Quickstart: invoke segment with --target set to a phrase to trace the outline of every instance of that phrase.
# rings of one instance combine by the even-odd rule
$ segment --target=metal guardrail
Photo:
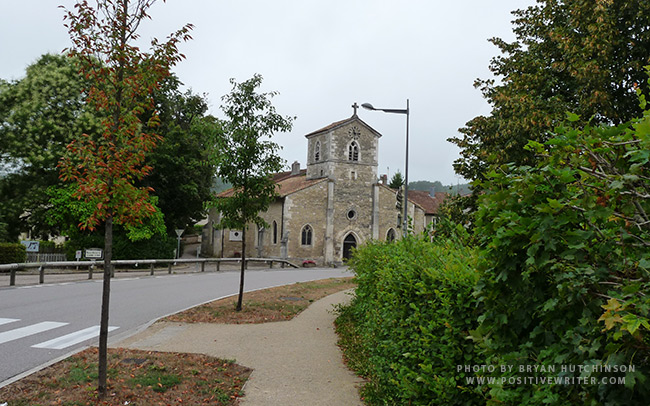
[[[88,279],[92,279],[95,267],[103,268],[103,261],[65,261],[63,262],[26,263],[0,264],[0,273],[9,271],[10,275],[10,281],[9,286],[15,286],[16,276],[19,273],[28,269],[39,269],[39,284],[43,284],[45,277],[45,270],[49,268],[71,268],[88,267]],[[110,261],[114,271],[118,266],[132,266],[149,265],[150,275],[154,275],[156,265],[166,265],[168,273],[172,274],[172,266],[176,264],[195,263],[200,264],[201,272],[205,272],[205,265],[211,263],[216,263],[216,271],[219,272],[221,263],[241,263],[241,259],[237,258],[198,258],[194,259],[155,259],[133,260],[116,260]],[[287,265],[294,268],[299,268],[287,260],[274,258],[245,258],[247,268],[249,262],[258,262],[267,263],[271,269],[275,263],[278,263],[283,268]]]

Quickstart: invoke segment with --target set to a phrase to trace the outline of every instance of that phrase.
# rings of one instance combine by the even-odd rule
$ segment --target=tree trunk
[[[242,236],[242,247],[241,262],[240,281],[239,294],[236,309],[238,312],[242,310],[243,295],[244,285],[244,278],[246,263],[246,227],[243,227]]]
[[[106,221],[104,256],[103,289],[102,294],[101,317],[100,323],[99,346],[98,379],[98,393],[100,398],[106,397],[107,389],[107,350],[108,330],[109,314],[110,292],[111,273],[112,269],[111,263],[112,259],[113,231],[113,215],[109,214]]]

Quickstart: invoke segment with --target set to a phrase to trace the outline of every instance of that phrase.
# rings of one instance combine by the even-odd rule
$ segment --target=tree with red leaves
[[[64,19],[73,44],[67,53],[81,62],[79,72],[91,83],[84,91],[88,102],[102,118],[102,134],[98,137],[83,134],[69,144],[67,153],[59,164],[61,179],[77,183],[76,197],[90,204],[92,211],[79,225],[82,229],[94,229],[103,222],[105,226],[104,271],[99,346],[99,368],[98,391],[101,398],[106,395],[108,325],[113,234],[113,223],[133,228],[158,211],[150,198],[151,189],[135,187],[135,183],[150,173],[152,168],[144,164],[145,157],[161,138],[153,131],[159,122],[157,114],[153,114],[147,123],[142,123],[140,119],[144,111],[155,111],[152,94],[164,78],[169,77],[171,67],[185,57],[178,52],[178,44],[191,38],[189,33],[193,26],[188,24],[168,37],[163,44],[153,38],[150,53],[142,52],[135,44],[138,38],[137,30],[143,20],[150,18],[147,11],[156,0],[97,0],[95,8],[84,1],[77,3],[72,11],[68,10]]]

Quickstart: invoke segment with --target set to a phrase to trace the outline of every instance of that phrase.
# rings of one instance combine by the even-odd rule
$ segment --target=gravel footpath
[[[337,337],[333,327],[335,316],[332,311],[334,304],[348,302],[350,290],[331,295],[315,302],[293,320],[261,324],[230,325],[226,324],[193,324],[162,322],[156,323],[144,331],[111,346],[147,350],[199,353],[226,359],[235,359],[237,363],[255,369],[244,389],[245,395],[240,401],[241,406],[307,405],[349,406],[362,405],[357,388],[362,381],[343,364],[341,350],[336,345]]]

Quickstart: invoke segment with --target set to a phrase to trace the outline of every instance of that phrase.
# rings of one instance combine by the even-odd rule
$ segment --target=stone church
[[[331,124],[305,136],[308,140],[308,152],[306,169],[301,169],[299,162],[293,162],[291,171],[275,174],[274,180],[279,197],[262,216],[269,226],[261,229],[252,224],[247,231],[247,257],[258,257],[287,259],[298,265],[310,259],[320,266],[339,264],[351,256],[351,249],[370,240],[392,240],[400,238],[402,233],[398,225],[398,210],[396,206],[396,190],[387,187],[387,176],[378,177],[378,153],[380,134],[357,116],[357,104],[351,117]],[[213,226],[219,223],[219,213],[212,212],[204,230],[202,252],[217,257],[237,257],[241,255],[241,230],[217,229]],[[427,192],[409,191],[408,213],[415,233],[423,231],[428,224],[435,220],[437,209],[444,196],[431,197]],[[226,190],[217,196],[226,198],[232,194],[232,190]]]

